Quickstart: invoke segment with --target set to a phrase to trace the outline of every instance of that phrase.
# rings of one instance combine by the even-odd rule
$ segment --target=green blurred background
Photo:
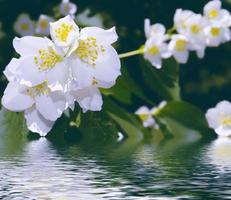
[[[203,6],[209,1],[203,0],[139,0],[71,0],[78,5],[77,15],[87,9],[91,9],[90,16],[98,14],[102,17],[103,23],[105,28],[109,28],[112,26],[116,26],[119,36],[119,40],[116,45],[116,49],[121,53],[139,48],[145,41],[143,26],[144,18],[150,18],[153,23],[162,23],[168,28],[172,28],[174,12],[178,8],[189,9],[198,12],[203,12]],[[182,98],[200,107],[204,110],[215,105],[219,101],[224,99],[231,100],[230,88],[231,86],[231,57],[231,43],[227,43],[217,48],[210,48],[206,50],[206,57],[200,61],[192,52],[188,64],[180,66],[180,82]],[[19,1],[13,0],[0,0],[0,22],[2,22],[2,29],[5,33],[4,37],[0,39],[0,58],[1,76],[3,70],[10,60],[15,54],[14,50],[12,46],[12,41],[16,34],[13,29],[13,25],[19,14],[24,13],[28,13],[33,20],[37,20],[40,14],[44,14],[54,16],[54,7],[60,4],[60,0],[23,0]],[[155,102],[161,100],[159,96],[145,88],[142,81],[138,75],[140,74],[140,66],[139,57],[132,57],[123,61],[123,67],[126,67],[135,82],[139,84],[142,88],[144,93]],[[231,11],[231,2],[224,0],[223,7]],[[2,78],[0,89],[2,95],[6,85],[6,81]],[[135,108],[142,104],[139,100],[134,99],[132,108]]]

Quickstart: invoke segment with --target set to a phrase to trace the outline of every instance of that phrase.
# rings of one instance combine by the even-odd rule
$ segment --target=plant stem
[[[143,46],[137,50],[132,51],[125,53],[119,55],[119,58],[124,58],[137,55],[145,53],[144,52],[144,47]]]

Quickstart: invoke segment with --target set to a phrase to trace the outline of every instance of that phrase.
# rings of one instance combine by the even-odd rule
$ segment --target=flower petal
[[[102,98],[100,91],[95,87],[89,87],[82,90],[79,90],[75,92],[76,99],[78,102],[80,106],[83,110],[83,112],[85,112],[89,110],[92,111],[100,111],[102,108],[103,101]]]
[[[8,80],[8,81],[12,81],[15,80],[17,72],[18,66],[19,68],[20,62],[22,60],[14,58],[10,61],[10,62],[6,67],[6,68],[3,73],[4,73],[4,74]]]
[[[4,95],[2,99],[2,105],[9,110],[16,112],[20,112],[25,110],[31,107],[34,103],[33,99],[28,95],[26,94],[26,90],[25,90],[18,84],[14,82],[10,82],[7,87],[4,93]]]
[[[114,83],[116,80],[121,74],[120,70],[121,66],[120,60],[117,53],[113,47],[111,46],[109,46],[105,48],[105,52],[104,54],[99,56],[98,60],[96,61],[96,65],[94,69],[93,70],[94,77],[98,80],[106,82]]]
[[[38,133],[39,135],[43,137],[47,135],[47,134],[52,128],[54,124],[54,122],[53,121],[49,121],[42,117],[42,116],[36,109],[32,108],[33,109],[26,110],[24,113],[24,114],[26,121],[28,129],[32,132]]]
[[[60,96],[55,97],[55,95],[49,96],[51,95],[46,94],[45,95],[41,95],[36,97],[35,99],[36,105],[36,107],[42,116],[46,119],[51,121],[55,121],[60,117],[61,117],[63,111],[65,107],[65,99]],[[57,96],[57,93],[56,94]]]
[[[112,44],[117,41],[118,37],[118,36],[116,32],[115,27],[112,28],[108,30],[106,30],[96,27],[85,27],[87,28],[83,28],[80,33],[80,38],[82,39],[86,39],[88,37],[95,37],[98,43],[102,45],[107,46]]]
[[[39,37],[29,36],[24,36],[26,37],[18,38],[14,38],[13,43],[14,49],[15,47],[16,52],[22,56],[33,56],[37,54],[39,49],[47,49],[47,41],[48,39],[43,38]]]

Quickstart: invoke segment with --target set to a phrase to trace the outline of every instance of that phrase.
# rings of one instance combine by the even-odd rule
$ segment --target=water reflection
[[[217,140],[213,142],[208,151],[208,156],[212,165],[213,165],[219,170],[224,172],[228,171],[228,173],[231,169],[231,139],[229,138],[225,138],[221,137],[223,138],[218,138]]]
[[[194,142],[181,141],[172,139],[158,144],[154,141],[126,140],[121,143],[110,141],[94,141],[83,139],[70,143],[66,141],[62,141],[62,143],[42,138],[38,140],[19,142],[16,148],[17,152],[12,153],[12,147],[7,146],[3,138],[0,142],[0,199],[26,200],[29,199],[69,199],[73,200],[110,199],[140,199],[144,200],[165,199],[223,199],[231,195],[231,185],[229,181],[231,177],[231,140],[218,140],[211,142],[192,141]],[[227,174],[223,176],[224,171]]]

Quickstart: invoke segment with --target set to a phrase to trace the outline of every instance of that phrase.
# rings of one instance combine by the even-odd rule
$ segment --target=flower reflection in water
[[[231,138],[230,138],[223,137],[219,138],[215,141],[214,141],[210,147],[208,152],[208,156],[210,160],[210,163],[218,168],[218,170],[223,171],[229,171],[230,173],[231,167]]]

